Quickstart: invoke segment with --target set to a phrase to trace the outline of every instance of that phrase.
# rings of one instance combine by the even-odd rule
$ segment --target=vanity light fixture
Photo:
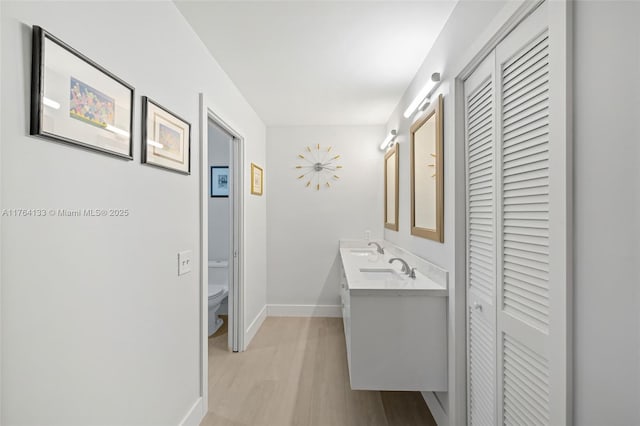
[[[43,97],[42,102],[45,105],[49,107],[57,110],[61,107],[60,103],[46,97]]]
[[[417,107],[418,112],[422,112],[426,110],[426,108],[430,105],[431,101],[432,100],[428,97],[426,97],[418,107],[418,109]]]
[[[394,142],[397,136],[397,131],[396,129],[392,129],[384,140],[381,144],[380,146],[380,150],[384,151],[385,150]]]
[[[426,107],[423,102],[425,101],[429,102],[428,96],[437,85],[440,81],[440,73],[433,73],[430,79],[424,86],[409,105],[403,114],[405,118],[409,118],[415,111],[419,106]]]
[[[127,138],[130,136],[130,133],[123,130],[114,126],[107,124],[104,129],[112,132],[122,137]]]
[[[158,148],[161,149],[165,148],[164,147],[164,145],[153,140],[149,139],[147,139],[147,144]]]

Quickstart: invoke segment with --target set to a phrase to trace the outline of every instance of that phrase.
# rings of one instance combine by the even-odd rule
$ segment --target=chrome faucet
[[[388,262],[390,265],[393,261],[398,260],[402,265],[402,270],[400,270],[411,278],[414,279],[416,278],[416,273],[415,275],[416,268],[413,268],[409,267],[409,266],[405,260],[396,257],[389,260]]]
[[[382,246],[378,243],[376,242],[370,242],[369,241],[368,246],[375,245],[377,246],[377,252],[380,254],[384,254],[384,250]]]

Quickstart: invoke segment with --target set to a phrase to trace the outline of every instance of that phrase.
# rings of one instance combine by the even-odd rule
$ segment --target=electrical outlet
[[[367,242],[371,240],[371,232],[370,230],[366,230],[365,233],[365,239]]]
[[[192,271],[192,250],[188,250],[184,251],[178,253],[178,276],[183,275],[188,273]]]

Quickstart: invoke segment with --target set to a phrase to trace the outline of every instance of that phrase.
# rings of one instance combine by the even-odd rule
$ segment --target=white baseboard
[[[179,424],[179,426],[199,426],[204,417],[203,400],[200,396]]]
[[[245,350],[255,336],[265,320],[267,316],[267,305],[265,305],[254,319],[246,330],[245,335],[244,344]]]
[[[269,304],[267,307],[267,312],[268,316],[293,317],[342,317],[342,310],[340,305],[300,305],[278,304]]]
[[[434,392],[421,392],[422,395],[435,421],[438,426],[448,426],[448,417],[438,398],[437,397]]]

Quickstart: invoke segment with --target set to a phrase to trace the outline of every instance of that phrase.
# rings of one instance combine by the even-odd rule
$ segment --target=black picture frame
[[[141,163],[182,174],[191,175],[191,124],[173,112],[146,96],[142,96],[142,139],[141,150],[142,148]],[[155,129],[156,120],[165,120],[166,124],[175,126],[181,130],[184,144],[182,146],[183,162],[183,166],[179,168],[179,162],[173,158],[173,159],[155,152],[156,149],[164,149],[164,145],[160,142],[150,139],[156,137],[153,132],[149,132],[150,124]],[[176,163],[172,165],[172,161]]]
[[[134,87],[39,26],[32,26],[32,55],[30,135],[68,144],[129,160],[133,160],[133,140],[134,128],[133,123],[135,91]],[[103,86],[117,91],[116,98],[105,94]],[[80,112],[80,106],[87,107],[92,96],[93,109]],[[86,76],[92,76],[88,83],[76,77],[75,73]],[[63,55],[66,60],[64,64],[55,62],[55,58]],[[44,96],[49,92],[54,92],[56,101]],[[61,49],[46,56],[48,49],[56,49],[55,45]],[[67,72],[70,79],[67,87]],[[74,98],[74,92],[80,95]],[[54,82],[47,84],[50,79]],[[50,62],[45,63],[47,57]]]
[[[229,166],[210,166],[210,198],[228,198],[229,194]],[[224,178],[225,182],[223,187],[219,184],[220,178]]]

